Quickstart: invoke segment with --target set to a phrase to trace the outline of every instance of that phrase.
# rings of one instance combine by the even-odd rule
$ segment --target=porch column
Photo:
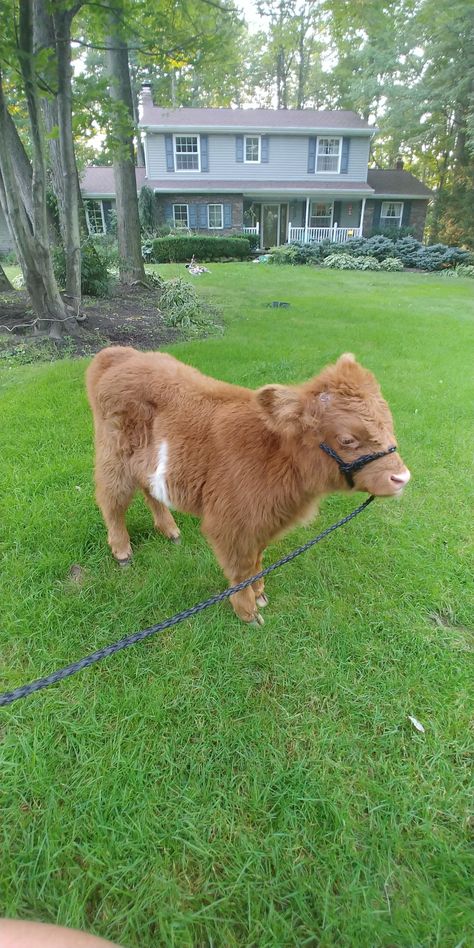
[[[309,217],[310,203],[310,199],[308,196],[306,199],[306,205],[305,224],[304,243],[308,243],[308,227]]]
[[[360,236],[364,235],[363,234],[363,225],[365,210],[366,201],[366,197],[363,197],[362,202],[360,219],[360,223],[359,227],[360,231]]]

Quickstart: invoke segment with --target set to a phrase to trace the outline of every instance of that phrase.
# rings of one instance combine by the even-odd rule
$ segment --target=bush
[[[250,247],[251,252],[258,250],[260,246],[260,238],[258,234],[252,234],[242,233],[240,234],[233,234],[232,237],[237,239],[241,239],[248,240]]]
[[[102,297],[108,294],[110,286],[110,275],[108,271],[107,257],[94,239],[88,238],[81,248],[81,290],[83,295],[88,296]],[[54,270],[59,286],[64,288],[66,280],[66,261],[64,248],[60,246],[53,249],[53,262]]]
[[[327,268],[338,269],[347,269],[349,270],[358,269],[356,260],[361,259],[349,254],[336,253],[326,257],[323,262],[323,266]]]
[[[469,278],[474,279],[474,265],[467,264],[467,265],[460,264],[456,267],[452,269],[446,269],[442,270],[441,275],[444,278],[449,278],[456,279],[460,277],[465,277]]]
[[[394,248],[394,241],[383,235],[376,235],[367,239],[361,252],[376,258],[377,260],[381,261],[388,257],[393,256]]]
[[[156,205],[154,191],[145,185],[141,187],[138,198],[138,208],[141,231],[145,236],[154,233],[155,219],[155,209]]]
[[[166,325],[178,328],[191,333],[201,333],[216,326],[214,319],[215,313],[197,294],[194,286],[178,278],[165,282],[160,300],[160,308]]]
[[[394,242],[394,248],[396,256],[400,259],[405,267],[414,267],[418,266],[417,262],[417,255],[423,246],[418,240],[411,236],[407,236]]]
[[[396,257],[386,257],[380,264],[380,269],[386,271],[402,271],[404,268],[402,261]]]
[[[199,261],[208,261],[228,258],[247,259],[250,255],[250,244],[246,236],[230,237],[172,235],[168,237],[162,237],[152,240],[155,259],[158,263],[173,262],[189,262],[193,256]]]

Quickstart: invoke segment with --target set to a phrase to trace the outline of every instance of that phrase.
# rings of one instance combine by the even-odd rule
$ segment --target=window
[[[313,202],[310,207],[310,220],[309,227],[332,227],[333,203],[327,203]]]
[[[174,223],[176,228],[188,228],[188,205],[184,204],[173,204],[173,215]]]
[[[245,163],[260,163],[260,154],[261,150],[260,143],[260,136],[245,136]]]
[[[223,204],[209,204],[208,207],[208,229],[223,229]]]
[[[200,170],[200,160],[199,139],[199,135],[185,135],[187,136],[176,135],[174,139],[175,145],[175,165],[176,171]]]
[[[317,149],[316,172],[332,172],[339,173],[341,153],[341,138],[318,138],[317,145]]]
[[[102,200],[86,200],[84,203],[86,217],[89,234],[102,234],[106,233],[105,219]]]
[[[382,202],[380,220],[381,227],[400,227],[401,225],[403,210],[403,202],[387,201],[389,202]]]

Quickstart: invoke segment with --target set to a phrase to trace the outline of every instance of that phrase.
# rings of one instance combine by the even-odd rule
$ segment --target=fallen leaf
[[[414,716],[408,715],[408,717],[410,721],[417,731],[422,732],[420,733],[425,733],[425,729],[424,727]]]

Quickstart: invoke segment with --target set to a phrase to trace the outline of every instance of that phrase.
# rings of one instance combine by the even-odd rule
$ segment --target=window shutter
[[[196,205],[192,204],[188,206],[188,223],[190,228],[197,228],[197,209]]]
[[[308,138],[308,173],[315,173],[316,149],[316,137],[313,136]]]
[[[198,220],[198,227],[204,229],[208,228],[208,204],[201,204],[197,206]]]
[[[165,134],[165,144],[166,160],[167,172],[174,172],[174,163],[173,142],[173,138],[171,134]]]
[[[405,227],[409,225],[410,221],[411,209],[412,201],[405,201],[403,205],[401,226]]]
[[[201,161],[201,172],[209,172],[208,159],[208,135],[202,135],[201,133],[200,139]]]
[[[244,142],[243,135],[236,135],[236,162],[243,162],[243,158]]]
[[[333,224],[338,223],[336,224],[340,225],[341,211],[341,202],[339,201],[335,201],[334,203]]]
[[[261,163],[269,163],[269,137],[270,136],[266,135],[261,137]]]
[[[173,222],[173,205],[170,203],[166,203],[164,206],[164,213],[166,222]]]
[[[232,205],[227,203],[223,205],[224,219],[224,228],[228,228],[232,227]]]
[[[373,226],[372,224],[374,230],[379,228],[380,226],[381,207],[382,203],[381,201],[374,201]]]
[[[340,174],[348,174],[349,155],[350,143],[350,138],[344,137],[342,141],[341,161],[340,170]]]

